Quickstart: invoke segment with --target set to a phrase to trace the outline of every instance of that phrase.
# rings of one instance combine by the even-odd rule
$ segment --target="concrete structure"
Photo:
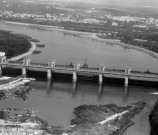
[[[55,66],[55,61],[51,61],[49,62],[48,63],[48,67],[51,69],[47,69],[47,79],[51,79],[52,77],[52,70]]]
[[[0,64],[0,77],[2,74],[2,66]]]
[[[73,82],[75,82],[77,81],[77,72],[73,72],[73,80],[72,78]],[[74,67],[75,71],[78,71],[80,68],[80,64],[74,64],[73,69]]]
[[[103,74],[105,71],[105,66],[101,66],[100,69],[99,80],[99,84],[102,84],[103,82]]]
[[[30,60],[31,59],[27,58],[23,60],[22,72],[22,76],[27,76],[27,70],[30,65]]]
[[[127,86],[128,86],[129,78],[129,77],[131,73],[131,69],[130,68],[126,68],[125,71],[125,76],[126,74],[125,79],[124,85]]]
[[[5,65],[7,62],[6,57],[4,53],[3,52],[0,56],[0,75],[2,75],[2,68],[3,68],[7,67]],[[3,64],[4,64],[4,65],[3,66]]]
[[[5,52],[0,52],[0,57],[4,57],[5,56]]]
[[[23,62],[8,62],[6,59],[6,57],[0,57],[0,74],[3,74],[3,69],[7,67],[10,68],[22,69],[22,74],[23,76],[27,76],[27,71],[39,71],[46,72],[47,74],[47,78],[50,79],[52,78],[52,73],[68,74],[72,74],[72,78],[73,82],[76,82],[79,75],[81,76],[94,77],[98,76],[98,80],[99,84],[102,84],[105,77],[106,80],[107,78],[112,79],[119,79],[123,80],[124,78],[124,85],[127,86],[129,85],[130,80],[138,81],[155,82],[157,83],[158,81],[158,74],[151,73],[147,73],[135,71],[131,71],[131,69],[129,68],[124,69],[126,70],[108,69],[104,67],[106,66],[102,66],[99,68],[94,68],[90,67],[86,68],[80,66],[80,64],[74,64],[74,66],[62,65],[57,65],[56,66],[55,61],[48,62],[48,64],[35,63],[31,63],[30,59],[24,59]]]

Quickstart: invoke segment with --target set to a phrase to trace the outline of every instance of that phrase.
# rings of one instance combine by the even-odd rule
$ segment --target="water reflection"
[[[103,94],[103,86],[104,85],[100,84],[98,86],[98,100],[99,102]]]
[[[88,98],[94,98],[96,99],[98,103],[100,103],[104,102],[105,99],[112,98],[121,99],[123,105],[127,105],[128,103],[129,94],[128,92],[130,88],[131,87],[118,86],[116,85],[112,86],[109,84],[101,84],[81,81],[77,82],[66,81],[58,80],[52,80],[48,79],[47,82],[43,83],[40,82],[40,84],[38,83],[35,84],[37,85],[32,85],[36,87],[39,89],[46,89],[46,93],[47,97],[54,97],[58,96],[58,97],[62,96],[66,97],[64,96],[74,99],[81,97],[82,101],[87,99]],[[38,86],[37,86],[38,84],[40,85]]]
[[[50,79],[48,79],[47,82],[46,86],[47,88],[47,96],[51,95],[50,94],[52,84],[52,80]]]
[[[128,94],[129,88],[130,87],[126,86],[124,88],[124,96],[123,101],[126,106],[128,102]]]
[[[72,85],[72,97],[75,97],[77,88],[77,82],[73,82]]]

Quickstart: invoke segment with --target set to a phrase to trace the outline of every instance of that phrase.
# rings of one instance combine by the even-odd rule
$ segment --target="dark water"
[[[102,86],[96,83],[88,82],[77,82],[76,84],[66,80],[61,79],[59,80],[53,80],[52,82],[44,80],[31,81],[31,86],[35,89],[29,95],[28,99],[24,102],[19,101],[15,100],[14,102],[9,101],[3,103],[3,101],[1,102],[1,106],[13,106],[31,108],[36,111],[38,116],[47,121],[52,125],[57,126],[66,126],[70,124],[70,121],[73,116],[72,113],[74,108],[80,105],[85,104],[109,104],[113,103],[119,105],[124,105],[144,99],[147,103],[147,107],[142,114],[135,118],[136,124],[127,130],[126,135],[148,135],[150,128],[148,122],[148,115],[153,105],[157,98],[156,94],[158,90],[157,88],[146,87],[130,86],[127,88],[122,85],[106,84]],[[102,42],[72,36],[61,33],[56,31],[48,30],[44,31],[36,29],[33,29],[27,26],[12,25],[0,23],[0,29],[10,30],[16,33],[20,33],[28,35],[41,41],[41,42],[47,46],[44,48],[36,48],[42,51],[42,53],[38,55],[34,55],[30,56],[31,60],[35,62],[41,62],[45,63],[50,60],[55,60],[57,64],[68,64],[71,62],[79,62],[83,64],[86,57],[89,65],[92,66],[97,67],[102,64],[106,64],[110,68],[118,68],[122,69],[126,67],[130,67],[135,70],[145,71],[148,69],[153,72],[158,72],[158,59],[155,58],[145,53],[141,52],[131,49],[126,49],[120,46],[114,45],[109,45]]]

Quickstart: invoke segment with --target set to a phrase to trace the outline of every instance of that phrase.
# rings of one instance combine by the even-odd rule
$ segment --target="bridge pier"
[[[52,77],[51,69],[48,69],[47,72],[47,79],[51,79]]]
[[[49,62],[48,63],[48,67],[51,69],[47,69],[47,78],[48,80],[52,78],[52,72],[51,68],[52,70],[55,66],[55,61],[51,61]]]
[[[101,72],[99,75],[99,81],[98,79],[100,85],[101,84],[103,83],[103,74],[100,74],[103,73],[105,70],[106,66],[105,65],[100,67],[100,72]]]
[[[103,82],[103,75],[101,74],[99,74],[99,84],[102,84]]]
[[[2,66],[0,64],[0,77],[2,74]]]
[[[2,75],[3,69],[4,68],[7,66],[4,64],[7,64],[7,61],[6,56],[2,56],[1,58],[0,56],[0,77]]]
[[[27,75],[26,67],[22,67],[22,76],[24,77],[28,76]]]
[[[129,80],[128,76],[125,76],[124,86],[128,86]]]
[[[5,65],[4,64],[8,63],[7,62],[6,56],[2,56],[4,57],[0,57],[0,64],[3,64],[2,65],[1,65],[3,69],[4,68],[7,66]]]
[[[30,65],[30,60],[31,59],[27,58],[23,60],[22,74],[22,76],[26,77],[27,75],[27,69]]]
[[[73,82],[77,82],[77,72],[74,71],[73,74],[72,78]],[[76,71],[80,69],[80,64],[74,64],[73,67]]]
[[[129,82],[129,77],[131,73],[131,69],[130,68],[126,68],[125,70],[125,74],[126,76],[125,77],[124,86],[128,86]]]
[[[73,72],[73,82],[77,82],[77,73],[75,72]]]

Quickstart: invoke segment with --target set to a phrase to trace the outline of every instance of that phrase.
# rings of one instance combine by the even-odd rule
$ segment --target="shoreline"
[[[35,24],[24,23],[18,22],[4,21],[0,21],[7,24],[21,25],[26,26],[33,26],[39,28],[37,27],[45,29],[50,28],[52,29],[50,30],[58,31],[62,32],[66,34],[73,34],[77,36],[82,35],[93,35],[97,33],[84,32],[80,31],[76,31],[64,29],[64,27],[56,26],[45,25]]]
[[[99,41],[104,42],[108,44],[117,45],[128,48],[128,49],[132,49],[146,53],[156,58],[158,58],[158,53],[152,52],[154,51],[147,50],[147,49],[132,45],[123,43],[122,42],[118,42],[112,39],[104,39],[96,37],[90,36],[83,36],[83,35],[80,37],[85,38],[89,38],[90,39]]]
[[[25,53],[22,54],[11,58],[7,60],[9,61],[7,62],[11,61],[11,62],[19,60],[24,58],[32,54],[33,52],[33,50],[34,52],[36,48],[36,44],[30,41],[29,41],[31,45],[30,49]]]

